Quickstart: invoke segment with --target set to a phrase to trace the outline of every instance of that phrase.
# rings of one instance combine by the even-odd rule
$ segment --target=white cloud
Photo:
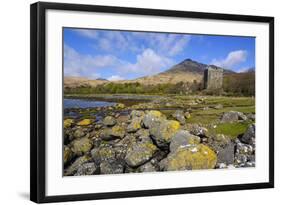
[[[233,69],[233,67],[240,64],[241,63],[246,61],[247,57],[247,51],[243,50],[237,50],[229,53],[225,59],[219,59],[221,60],[213,59],[211,63],[212,64],[225,68]]]
[[[91,76],[93,78],[100,77],[100,69],[105,68],[110,66],[114,66],[118,65],[122,63],[115,56],[109,55],[105,55],[103,56],[99,55],[95,56],[87,55],[83,55],[79,53],[75,50],[69,46],[65,44],[64,47],[64,72],[66,76],[83,76],[87,77]]]
[[[136,37],[141,40],[143,40],[147,43],[149,48],[151,48],[161,54],[167,56],[174,56],[180,53],[188,44],[191,38],[191,36],[189,35],[175,34],[152,33],[148,33],[142,32],[144,33],[138,32],[134,32],[136,33],[132,33],[132,36]]]
[[[128,72],[138,72],[139,74],[146,75],[152,75],[161,72],[163,68],[167,68],[173,64],[174,62],[169,58],[162,56],[158,55],[154,50],[150,49],[145,49],[142,53],[142,54],[137,55],[137,60],[135,64],[128,64],[125,68],[127,73]]]
[[[124,78],[118,75],[113,75],[110,77],[106,79],[110,81],[115,81],[124,80]]]
[[[184,36],[182,37],[175,42],[174,45],[170,48],[169,53],[170,56],[174,56],[181,52],[188,43],[190,40],[190,36]]]
[[[164,56],[174,56],[180,53],[188,44],[191,38],[191,35],[173,34],[156,33],[138,32],[130,32],[110,31],[96,30],[78,29],[76,32],[85,37],[90,38],[95,40],[94,46],[98,46],[99,49],[109,52],[116,53],[130,50],[129,51],[137,53],[141,52],[148,48],[152,49],[158,53]]]
[[[75,29],[76,32],[81,35],[89,38],[97,39],[98,37],[98,31],[94,30],[86,29]]]
[[[135,64],[127,61],[122,60],[112,55],[98,55],[94,56],[81,54],[69,46],[65,44],[64,47],[64,72],[65,76],[77,76],[90,77],[94,79],[101,77],[104,77],[104,73],[110,73],[113,75],[107,79],[112,81],[116,80],[120,80],[125,79],[120,76],[135,76],[139,77],[143,76],[156,74],[168,68],[175,63],[170,58],[157,54],[154,50],[150,49],[145,49],[141,54],[137,55]]]

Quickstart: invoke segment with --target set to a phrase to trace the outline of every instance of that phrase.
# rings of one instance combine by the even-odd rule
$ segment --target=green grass
[[[223,134],[228,136],[232,138],[233,139],[237,137],[237,136],[242,134],[245,133],[250,123],[251,122],[239,122],[237,123],[224,123],[218,124],[216,128],[212,128],[208,130],[210,131],[208,132],[218,134]]]

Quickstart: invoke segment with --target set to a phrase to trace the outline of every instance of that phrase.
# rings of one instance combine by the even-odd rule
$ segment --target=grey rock
[[[114,149],[113,148],[109,146],[104,146],[106,147],[101,147],[92,149],[91,152],[91,156],[95,163],[99,164],[103,161],[106,161],[115,160],[116,153]]]
[[[248,144],[255,146],[255,125],[253,124],[254,125],[250,125],[247,130],[241,138],[240,140],[245,143]]]
[[[186,122],[183,110],[176,110],[174,114],[172,116],[182,124],[185,124]]]
[[[130,114],[130,118],[133,119],[137,117],[141,117],[141,119],[144,115],[145,114],[144,111],[134,110],[132,110]]]
[[[200,137],[190,134],[188,131],[184,130],[179,130],[171,140],[169,148],[170,148],[170,152],[175,152],[179,147],[183,147],[190,146],[195,144],[199,144],[200,142]]]
[[[128,126],[127,128],[127,132],[130,132],[128,133],[139,131],[137,130],[141,129],[141,126],[142,118],[138,117],[134,117],[136,118],[133,118],[131,122]]]
[[[127,146],[125,145],[117,145],[117,146],[115,145],[114,149],[113,147],[115,154],[115,159],[120,160],[124,160],[125,157],[127,152]]]
[[[247,118],[253,121],[255,121],[255,114],[251,113],[247,115]]]
[[[165,117],[161,112],[152,110],[153,111],[149,111],[144,115],[143,119],[142,123],[143,121],[143,126],[146,128],[151,128],[155,126],[165,119]]]
[[[82,156],[78,158],[69,166],[64,170],[64,174],[65,176],[69,176],[75,174],[77,170],[78,170],[81,165],[91,160],[91,158],[89,156],[85,155],[83,156]]]
[[[84,133],[83,128],[80,128],[80,127],[74,131],[73,136],[76,138],[80,138],[84,136],[85,136],[85,131]]]
[[[250,145],[242,143],[237,143],[236,146],[236,153],[239,154],[252,155],[254,152],[255,151],[253,147]]]
[[[80,156],[90,151],[93,145],[93,144],[92,140],[86,137],[81,138],[77,139],[76,139],[72,141],[70,145],[71,145],[71,149],[74,154],[78,156]]]
[[[108,140],[112,140],[120,138],[123,138],[125,135],[125,131],[124,127],[117,125],[113,126],[115,127],[110,128],[106,128],[101,131],[100,135],[101,139],[108,141]]]
[[[234,143],[230,142],[232,143],[230,143],[223,147],[218,147],[216,151],[217,151],[217,159],[218,157],[217,163],[223,163],[227,165],[235,163],[234,162],[235,155],[235,151],[234,147],[235,147]]]
[[[190,124],[189,131],[190,133],[197,136],[202,136],[207,137],[207,132],[208,132],[207,128],[202,127],[197,124],[192,124],[191,126]]]
[[[92,175],[96,172],[97,168],[95,164],[96,163],[91,162],[93,163],[86,163],[80,166],[79,167],[76,173],[75,172],[75,176],[88,175]]]
[[[150,160],[153,156],[157,149],[157,147],[150,142],[143,142],[141,143],[137,143],[133,145],[128,149],[125,159],[126,163],[131,167],[136,167],[141,165]]]
[[[147,163],[139,167],[139,171],[142,172],[153,172],[157,171],[157,168],[150,162]]]
[[[240,112],[234,111],[228,111],[230,112],[226,112],[222,115],[221,122],[235,122],[239,120],[247,120],[247,116]]]
[[[233,111],[229,111],[231,112],[225,112],[222,117],[221,120],[221,122],[233,122],[238,121],[238,116],[237,112]]]
[[[243,154],[237,154],[235,157],[235,164],[237,164],[241,167],[242,166],[244,166],[247,161],[247,156]]]
[[[119,174],[124,172],[124,168],[123,164],[119,163],[121,162],[113,161],[103,161],[100,165],[100,173],[103,174]]]
[[[150,128],[150,134],[151,136],[157,144],[158,146],[164,149],[168,149],[171,139],[173,138],[180,128],[180,124],[178,121],[172,120],[163,120],[162,122]]]
[[[107,126],[114,126],[117,122],[115,118],[111,116],[108,116],[103,119],[103,124]]]

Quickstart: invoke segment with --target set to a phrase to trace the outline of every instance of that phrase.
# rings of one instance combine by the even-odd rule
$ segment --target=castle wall
[[[211,90],[220,89],[222,88],[223,84],[223,70],[218,68],[207,68],[204,73],[204,85],[205,89]]]

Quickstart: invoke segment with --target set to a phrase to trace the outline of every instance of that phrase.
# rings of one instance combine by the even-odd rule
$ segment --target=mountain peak
[[[184,62],[189,62],[194,61],[192,59],[188,58],[183,61]]]
[[[183,61],[177,64],[168,70],[163,73],[168,73],[175,72],[173,73],[184,72],[190,72],[199,74],[203,74],[204,71],[207,66],[207,65],[200,63],[189,58],[188,58]]]

